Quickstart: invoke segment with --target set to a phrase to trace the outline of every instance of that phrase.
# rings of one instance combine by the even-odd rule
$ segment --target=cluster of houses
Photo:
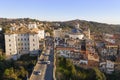
[[[56,51],[58,56],[62,56],[66,58],[69,58],[75,65],[89,68],[92,67],[97,67],[102,71],[106,72],[107,73],[111,73],[117,69],[118,70],[120,66],[119,67],[120,55],[119,57],[120,53],[119,45],[120,44],[116,43],[116,38],[115,40],[114,35],[110,34],[104,34],[101,36],[97,36],[99,35],[94,34],[94,38],[91,38],[91,36],[89,28],[85,31],[78,28],[75,28],[70,31],[72,32],[65,32],[65,35],[62,29],[59,29],[56,30],[54,32],[55,41],[55,45]],[[58,30],[58,34],[57,31]]]
[[[90,33],[90,29],[87,27],[84,28],[86,29],[81,29],[79,28],[79,24],[77,24],[76,23],[75,28],[71,29],[71,31],[66,31],[61,29],[61,28],[53,30],[54,43],[55,49],[57,53],[58,56],[64,56],[62,57],[68,58],[72,61],[74,65],[88,67],[88,68],[93,67],[99,67],[100,70],[105,72],[107,73],[111,73],[116,70],[120,70],[120,47],[119,49],[120,43],[120,34],[94,34]],[[12,25],[8,31],[6,31],[5,36],[5,47],[6,55],[9,56],[18,57],[23,54],[27,53],[34,54],[38,54],[41,47],[43,47],[44,44],[43,43],[45,36],[50,36],[50,34],[49,33],[45,33],[44,29],[40,29],[35,23],[31,23],[25,26],[22,25],[18,26]]]

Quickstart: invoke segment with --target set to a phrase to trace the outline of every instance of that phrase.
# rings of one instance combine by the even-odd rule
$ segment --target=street
[[[53,80],[53,69],[54,65],[53,67],[54,58],[53,55],[54,57],[53,50],[51,50],[50,53],[49,61],[52,62],[48,65],[47,66],[47,67],[44,80]]]
[[[47,38],[45,42],[45,49],[41,55],[40,56],[37,63],[36,64],[32,73],[30,77],[30,80],[53,80],[53,75],[54,61],[54,51],[53,46],[54,48],[53,39],[54,38]],[[47,49],[48,50],[50,50],[49,55],[43,55],[46,54]],[[39,76],[39,74],[35,74],[36,71],[41,71],[40,74]],[[49,60],[50,64],[47,63]]]
[[[44,80],[53,80],[53,75],[54,61],[54,51],[53,47],[54,49],[53,38],[47,38],[46,42],[46,46],[50,49],[50,54],[48,60],[51,62],[49,66],[48,64],[47,67],[45,74]]]

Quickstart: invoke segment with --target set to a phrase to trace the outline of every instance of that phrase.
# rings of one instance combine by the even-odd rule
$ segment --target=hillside
[[[35,22],[39,24],[38,26],[41,28],[41,27],[48,31],[48,30],[52,30],[51,29],[60,27],[63,28],[72,28],[77,24],[81,25],[80,26],[80,28],[84,28],[89,27],[91,30],[91,32],[104,33],[120,33],[120,25],[116,25],[101,23],[96,22],[81,20],[77,20],[79,19],[75,20],[60,22],[55,22],[41,21],[35,19],[25,18],[11,19],[4,18],[0,18],[0,27],[3,27],[3,30],[7,29],[12,26],[9,24],[13,23],[11,24],[15,23],[16,25],[20,25],[21,24],[26,25],[31,22]],[[60,26],[56,25],[56,23],[61,25]]]
[[[79,24],[81,28],[89,27],[91,30],[91,32],[95,32],[104,33],[102,32],[107,33],[120,33],[120,25],[116,25],[101,23],[89,21],[79,20],[73,20],[69,21],[63,22],[58,22],[63,26],[75,27],[73,26],[78,23]]]

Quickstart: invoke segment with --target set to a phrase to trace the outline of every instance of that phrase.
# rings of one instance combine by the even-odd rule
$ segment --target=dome
[[[82,33],[82,30],[76,29],[77,28],[71,30],[73,31],[70,32],[75,33]]]

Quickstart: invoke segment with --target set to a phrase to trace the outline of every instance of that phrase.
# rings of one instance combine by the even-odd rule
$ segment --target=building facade
[[[17,29],[8,32],[6,33],[5,34],[5,45],[6,55],[20,55],[28,53],[32,54],[36,54],[39,53],[40,47],[39,48],[39,43],[41,39],[44,39],[44,30],[39,30],[34,23],[34,25],[32,25],[31,23],[30,28],[31,26],[30,30],[28,25],[28,27],[21,27],[16,30]],[[36,26],[34,27],[32,26]]]

